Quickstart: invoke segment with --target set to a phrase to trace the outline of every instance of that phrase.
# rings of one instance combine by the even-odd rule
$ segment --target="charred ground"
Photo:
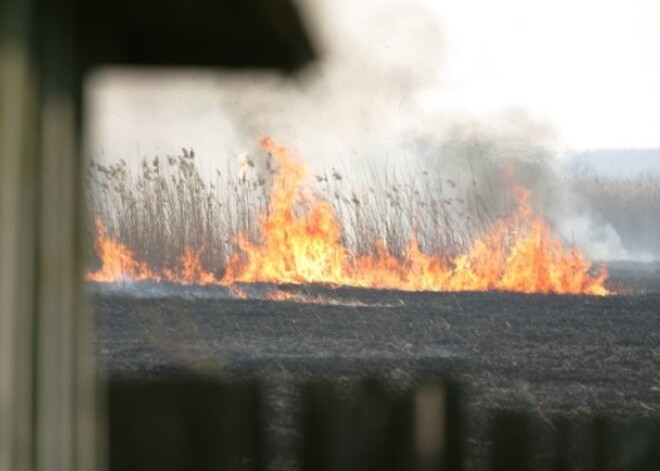
[[[93,286],[93,301],[97,317],[97,348],[102,370],[111,378],[157,378],[193,371],[236,379],[258,378],[268,392],[272,447],[284,462],[294,453],[296,385],[310,379],[333,379],[349,388],[355,379],[367,376],[385,379],[395,390],[432,377],[453,377],[464,383],[469,444],[476,468],[488,451],[484,433],[491,411],[502,408],[527,411],[535,417],[540,434],[552,428],[553,419],[559,415],[577,418],[597,414],[619,419],[660,416],[660,291],[658,271],[636,271],[623,266],[614,269],[614,284],[628,287],[627,294],[605,297],[501,293],[414,293],[315,286],[280,286],[279,290],[299,295],[309,302],[232,299],[222,288],[190,289],[184,287],[143,285],[141,297],[121,289]],[[273,287],[252,285],[251,289],[265,291]]]

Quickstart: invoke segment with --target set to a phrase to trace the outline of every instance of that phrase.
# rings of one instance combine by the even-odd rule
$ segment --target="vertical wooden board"
[[[300,463],[303,471],[337,471],[341,470],[340,449],[341,434],[345,432],[347,426],[345,406],[335,388],[331,383],[323,382],[312,382],[304,385],[302,389],[302,407],[300,429],[301,434],[300,453]]]
[[[531,463],[531,428],[528,418],[523,414],[507,411],[496,412],[493,422],[491,431],[492,435],[492,471],[529,471]]]
[[[553,471],[568,471],[571,469],[570,456],[570,444],[572,432],[568,418],[562,417],[554,421],[555,428],[553,432],[553,440],[552,444],[553,448]]]
[[[411,391],[407,391],[406,395],[397,395],[392,398],[392,403],[390,409],[386,439],[385,444],[385,462],[386,469],[393,471],[407,471],[413,468],[414,460],[414,399]]]
[[[627,471],[660,471],[660,419],[648,419],[626,424],[620,428],[620,432],[617,438],[620,440],[620,444],[618,462],[620,469]]]
[[[221,434],[224,459],[223,469],[231,469],[251,471],[266,471],[264,425],[263,421],[264,415],[263,399],[260,388],[256,383],[235,383],[226,385],[221,405],[223,422]]]
[[[392,451],[388,449],[388,431],[393,410],[393,402],[391,396],[382,384],[374,380],[365,380],[358,391],[357,401],[353,407],[351,417],[351,426],[346,435],[349,441],[348,446],[350,457],[348,469],[356,471],[380,471],[388,468],[391,464],[388,454]]]
[[[0,338],[0,470],[30,469],[34,462],[34,384],[33,379],[34,343],[33,333],[35,288],[35,209],[37,189],[36,174],[39,147],[38,84],[36,75],[32,2],[5,1],[0,4],[0,226]]]
[[[613,430],[610,421],[603,417],[597,416],[592,420],[592,459],[594,471],[614,471],[616,468],[617,443],[613,435]]]
[[[423,385],[416,391],[415,398],[416,405],[415,422],[415,432],[416,464],[415,468],[421,471],[442,470],[460,471],[464,465],[463,446],[463,430],[460,389],[457,383],[450,381]]]
[[[227,385],[203,378],[190,377],[168,380],[154,381],[112,382],[109,391],[109,439],[110,471],[140,470],[145,471],[194,471],[231,470],[260,471],[265,469],[263,449],[263,429],[261,421],[261,396],[256,384],[237,384]]]

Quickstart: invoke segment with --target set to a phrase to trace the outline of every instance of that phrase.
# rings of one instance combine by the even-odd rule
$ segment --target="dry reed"
[[[259,240],[259,216],[268,210],[268,188],[273,166],[269,159],[260,172],[250,160],[240,160],[239,167],[229,164],[224,172],[217,169],[213,178],[201,178],[193,150],[183,149],[181,155],[143,160],[136,171],[123,160],[108,166],[91,161],[87,169],[90,220],[99,219],[104,223],[108,234],[129,247],[138,258],[156,267],[171,266],[187,246],[199,252],[203,265],[222,276],[229,257],[238,251],[234,241],[238,234],[248,234],[253,241]],[[392,170],[378,171],[372,167],[363,167],[356,175],[334,169],[316,176],[315,194],[332,204],[342,228],[342,243],[355,255],[373,254],[380,240],[390,253],[402,257],[414,231],[424,252],[453,255],[465,249],[475,235],[488,229],[482,222],[465,218],[466,208],[460,198],[446,194],[441,181],[421,169],[414,173],[420,177],[403,179]],[[94,227],[90,225],[90,239],[94,237]]]

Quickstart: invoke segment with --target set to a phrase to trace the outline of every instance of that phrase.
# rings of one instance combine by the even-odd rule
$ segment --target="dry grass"
[[[172,265],[187,246],[199,251],[203,264],[218,275],[222,275],[229,257],[236,252],[235,237],[240,233],[247,233],[253,241],[259,239],[258,216],[267,211],[269,182],[274,168],[269,156],[258,168],[249,159],[228,165],[225,171],[216,170],[212,179],[202,177],[196,165],[194,151],[183,149],[181,155],[143,160],[137,171],[122,160],[107,167],[91,161],[87,171],[89,194],[89,213],[93,219],[99,218],[105,225],[107,232],[133,250],[137,257],[155,267]],[[465,249],[474,236],[488,228],[488,224],[470,217],[466,203],[447,189],[451,184],[420,169],[417,178],[403,179],[390,169],[381,170],[366,167],[350,174],[333,169],[315,176],[315,194],[331,203],[343,228],[343,243],[353,254],[360,255],[374,252],[380,239],[391,253],[402,256],[413,230],[418,236],[420,245],[425,252],[441,253],[451,256]],[[89,237],[94,238],[92,226]]]
[[[109,234],[128,246],[141,259],[154,266],[171,265],[187,246],[200,251],[203,263],[209,267],[222,268],[234,249],[233,238],[236,234],[245,232],[255,234],[256,215],[265,209],[266,197],[262,180],[243,179],[230,173],[225,175],[218,169],[212,182],[202,178],[195,164],[194,152],[183,149],[182,154],[175,157],[169,156],[164,159],[143,160],[137,174],[133,174],[126,162],[122,160],[108,167],[91,162],[87,174],[90,198],[89,211],[92,218],[98,218],[104,223]]]
[[[390,168],[380,170],[373,167],[363,167],[351,172],[340,173],[336,170],[316,176],[321,197],[332,203],[344,229],[344,242],[354,253],[361,255],[374,253],[378,240],[383,241],[388,250],[399,256],[404,252],[412,234],[416,234],[423,250],[428,253],[441,253],[450,256],[464,250],[476,234],[484,231],[490,226],[470,217],[465,201],[458,197],[455,192],[447,192],[439,179],[420,168],[413,172],[406,179]]]
[[[267,211],[269,184],[275,168],[269,156],[265,155],[258,166],[246,156],[228,164],[224,171],[217,169],[212,178],[201,176],[192,150],[183,149],[181,155],[143,160],[137,170],[122,160],[107,167],[91,162],[87,170],[90,215],[103,221],[109,234],[131,248],[137,257],[155,267],[171,266],[187,246],[199,251],[203,265],[222,277],[228,259],[236,253],[235,236],[246,232],[253,241],[259,240],[259,216]],[[423,251],[451,257],[465,250],[474,238],[491,227],[509,201],[482,201],[474,180],[455,181],[420,167],[407,172],[408,178],[391,168],[364,165],[350,171],[330,169],[311,178],[315,195],[331,203],[342,226],[342,242],[355,255],[373,254],[379,240],[395,255],[402,256],[412,233],[416,234]],[[620,179],[573,178],[571,186],[598,221],[610,224],[619,233],[627,250],[660,254],[660,178]],[[89,237],[94,237],[92,224]],[[492,188],[489,194],[500,193]],[[494,174],[494,170],[482,173]]]

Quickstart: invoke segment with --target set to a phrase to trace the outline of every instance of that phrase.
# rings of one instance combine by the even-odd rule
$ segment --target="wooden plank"
[[[660,471],[660,419],[647,419],[625,424],[621,427],[619,437],[620,444],[619,451],[620,452],[619,459],[620,469],[632,471]]]
[[[0,471],[31,469],[34,462],[35,443],[34,438],[34,397],[33,364],[35,355],[33,333],[34,318],[36,241],[35,196],[39,144],[38,93],[34,32],[32,26],[32,1],[14,2],[3,1],[0,5],[0,219],[0,393]]]
[[[570,455],[571,430],[570,423],[567,418],[561,417],[554,421],[553,446],[553,471],[567,471],[571,470]]]
[[[492,471],[529,471],[531,464],[531,429],[528,418],[523,414],[507,411],[501,411],[495,414],[492,429]]]
[[[109,419],[110,471],[138,470],[147,471],[195,471],[228,470],[264,471],[265,465],[263,442],[262,403],[259,390],[255,384],[235,384],[227,385],[214,380],[197,377],[188,377],[159,381],[113,381],[109,390]]]
[[[311,382],[304,385],[302,389],[302,397],[301,430],[302,442],[300,446],[300,463],[303,471],[338,471],[342,467],[341,456],[341,436],[346,427],[346,412],[345,405],[341,400],[333,384],[326,382]]]
[[[614,471],[616,468],[616,442],[613,436],[613,431],[610,422],[605,417],[599,416],[595,416],[592,422],[592,459],[594,471]]]
[[[396,422],[406,422],[401,419],[395,421],[395,413],[394,400],[385,387],[377,381],[367,380],[360,385],[356,403],[352,406],[350,428],[344,433],[349,457],[346,469],[368,471],[395,470],[405,458],[405,452],[412,435],[412,428],[406,424],[401,430],[395,430],[395,426],[402,426]],[[399,435],[399,442],[393,439]]]
[[[427,384],[420,387],[415,394],[416,405],[415,424],[415,468],[421,471],[442,470],[460,471],[464,467],[463,434],[463,429],[461,405],[462,400],[460,389],[457,383],[450,381],[442,383]]]
[[[458,387],[453,383],[430,383],[417,390],[411,390],[404,394],[395,394],[377,381],[364,381],[358,389],[356,397],[341,396],[331,384],[315,383],[306,386],[303,393],[303,440],[302,457],[303,469],[310,471],[359,470],[400,471],[414,469],[422,471],[431,470],[461,470],[463,465],[462,434]]]
[[[0,356],[3,362],[0,373],[0,469],[59,471],[99,469],[95,459],[95,432],[93,368],[91,364],[91,349],[86,349],[90,331],[81,300],[80,175],[78,95],[81,84],[72,63],[73,45],[68,31],[72,13],[66,2],[29,2],[5,0],[2,4],[0,106],[0,198],[2,233],[0,237],[0,256],[3,261],[0,271]]]

